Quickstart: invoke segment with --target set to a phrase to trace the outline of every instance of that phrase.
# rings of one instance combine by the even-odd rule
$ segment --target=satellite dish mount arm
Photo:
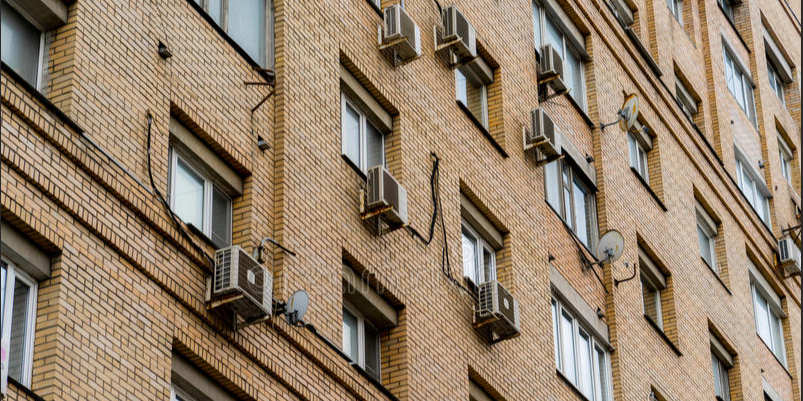
[[[622,119],[626,118],[625,114],[624,109],[620,109],[617,114],[618,115],[618,119],[610,123],[600,123],[600,129],[604,131],[604,129],[610,126],[618,124]]]

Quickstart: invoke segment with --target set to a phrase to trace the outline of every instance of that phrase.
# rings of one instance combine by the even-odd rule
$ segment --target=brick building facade
[[[160,400],[645,400],[799,400],[801,396],[801,278],[780,267],[778,240],[788,236],[800,248],[801,167],[800,2],[779,0],[652,0],[401,1],[421,32],[420,58],[397,64],[376,43],[382,12],[393,0],[166,0],[134,1],[2,0],[2,134],[0,147],[3,283],[4,400]],[[310,295],[305,327],[292,326],[279,316],[234,328],[230,317],[206,302],[207,284],[214,267],[207,256],[232,243],[252,253],[267,236],[286,248],[263,248],[277,306],[302,288]],[[360,220],[360,194],[372,165],[381,163],[406,190],[409,227],[379,235],[374,219]],[[496,343],[474,326],[475,285],[497,279],[519,302],[520,334]],[[454,4],[476,30],[476,58],[455,59],[436,47],[445,7]],[[536,107],[554,120],[563,145],[560,159],[544,163],[521,143]],[[552,45],[564,60],[562,79],[569,93],[557,94],[538,78],[545,45]],[[615,263],[593,263],[600,236],[611,229],[622,233],[625,251]],[[639,119],[630,133],[610,125],[628,93],[639,96]]]

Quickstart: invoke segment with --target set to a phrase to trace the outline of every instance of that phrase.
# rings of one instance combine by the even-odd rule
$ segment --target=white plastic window
[[[648,157],[647,159],[648,150],[637,140],[635,138],[632,133],[628,133],[627,136],[630,159],[630,165],[649,185]]]
[[[726,365],[712,352],[711,356],[714,380],[715,392],[716,396],[721,400],[726,401],[731,401],[728,374],[728,369]]]
[[[2,288],[2,316],[0,316],[1,341],[3,358],[2,363],[2,385],[5,389],[8,376],[25,386],[30,386],[34,339],[38,283],[20,269],[11,261],[4,258],[0,261],[2,273],[0,281]]]
[[[462,245],[464,276],[467,281],[472,285],[476,287],[486,282],[496,280],[496,255],[494,249],[468,224],[465,221],[462,225]]]
[[[217,25],[255,61],[262,66],[273,68],[274,19],[273,10],[273,0],[193,0],[202,7]]]
[[[1,57],[3,61],[25,80],[39,90],[41,77],[43,69],[44,49],[44,33],[31,23],[25,17],[4,1],[0,3],[2,13],[0,18],[1,24]]]
[[[595,193],[586,185],[584,181],[571,165],[562,159],[546,165],[544,170],[547,201],[550,205],[562,218],[584,245],[592,247],[596,237],[596,214]]]
[[[380,165],[385,166],[385,135],[375,127],[368,119],[365,113],[343,93],[341,93],[341,116],[342,154],[365,175],[370,168]]]
[[[344,305],[343,312],[343,352],[356,364],[363,369],[377,381],[381,380],[380,371],[380,336],[378,331],[364,316],[349,305]]]
[[[464,74],[459,67],[455,72],[456,100],[463,104],[480,123],[486,130],[489,128],[488,113],[487,85],[472,78],[470,74]]]
[[[786,366],[786,354],[784,342],[782,323],[782,318],[779,311],[768,302],[768,296],[764,294],[762,289],[752,285],[751,287],[754,305],[754,314],[757,333],[759,336],[783,365]]]

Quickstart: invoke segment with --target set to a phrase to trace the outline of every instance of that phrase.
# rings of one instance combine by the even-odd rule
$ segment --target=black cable
[[[435,226],[438,215],[439,202],[436,198],[436,183],[439,182],[439,166],[440,158],[432,151],[431,156],[435,158],[431,175],[430,185],[431,187],[431,197],[433,205],[432,208],[433,209],[429,232],[429,238],[425,239],[414,227],[406,226],[411,235],[420,239],[424,245],[429,245],[433,239]]]
[[[169,205],[166,199],[155,185],[152,173],[152,169],[151,154],[152,150],[151,145],[151,132],[153,117],[148,113],[147,151],[148,171],[151,186],[158,199],[166,209],[171,219],[182,235],[192,246],[195,250],[204,255],[211,267],[215,267],[214,258],[210,255],[199,245],[192,238],[186,231]]]

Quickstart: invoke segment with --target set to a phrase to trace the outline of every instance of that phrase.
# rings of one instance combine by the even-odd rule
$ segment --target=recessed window
[[[718,400],[723,401],[731,401],[731,389],[729,376],[730,370],[734,367],[733,356],[727,350],[713,333],[709,333],[711,344],[711,359],[713,374],[713,378],[715,393]]]
[[[487,85],[474,75],[465,66],[455,69],[456,100],[461,103],[480,124],[487,130],[489,126],[488,119],[488,94]]]
[[[644,314],[662,331],[664,330],[664,320],[662,307],[662,303],[667,287],[665,275],[641,248],[639,248],[639,264],[641,275],[642,296],[643,310]]]
[[[719,274],[719,267],[716,258],[716,247],[718,232],[718,226],[703,207],[697,201],[696,206],[697,229],[699,249],[701,257],[715,273]]]
[[[2,43],[2,60],[26,81],[37,89],[41,86],[40,82],[43,68],[44,48],[44,33],[40,30],[29,20],[12,7],[4,0],[0,4],[2,11],[1,23],[2,29],[1,35]]]
[[[732,0],[717,0],[718,4],[726,16],[731,22],[732,24],[734,21],[734,9],[736,5],[734,4],[733,4]]]
[[[203,174],[176,150],[171,149],[170,200],[171,209],[186,223],[210,239],[216,248],[223,248],[231,245],[232,210],[232,199],[209,178]]]
[[[781,302],[779,297],[751,261],[748,267],[750,273],[755,322],[757,334],[782,364],[787,367],[786,354],[783,332],[783,321],[785,314],[782,309]]]
[[[667,4],[672,14],[679,23],[683,25],[683,0],[667,0]]]
[[[369,321],[351,305],[344,305],[343,312],[343,351],[352,361],[363,369],[370,375],[377,380],[381,380],[380,371],[380,337],[379,332],[371,322]]]
[[[236,401],[234,397],[218,383],[212,379],[204,372],[183,356],[175,352],[172,353],[171,370],[171,374],[170,401]],[[199,356],[198,361],[204,361]]]
[[[793,154],[787,142],[779,135],[778,139],[779,155],[780,167],[782,176],[784,177],[789,184],[792,184],[792,168]]]
[[[547,200],[550,205],[562,218],[582,243],[591,248],[595,240],[597,227],[596,220],[596,198],[595,193],[587,183],[582,173],[564,158],[547,164],[544,169]]]
[[[589,400],[610,401],[609,355],[605,346],[601,343],[583,326],[569,309],[565,308],[561,301],[553,297],[552,302],[553,331],[556,367],[559,372]]]
[[[342,154],[365,174],[370,168],[380,165],[385,166],[385,136],[368,118],[367,114],[353,101],[349,99],[345,93],[341,93]]]
[[[216,24],[256,62],[260,65],[269,68],[273,68],[273,53],[274,29],[273,0],[193,0],[203,8]]]
[[[763,180],[755,170],[745,161],[746,157],[741,155],[737,149],[737,159],[736,163],[737,169],[737,183],[742,192],[750,204],[762,220],[769,226],[770,224],[769,198],[770,194]]]
[[[0,327],[2,331],[2,342],[4,346],[4,352],[8,352],[6,364],[3,368],[3,374],[26,386],[30,386],[33,357],[34,336],[36,313],[38,284],[33,278],[11,261],[4,258],[0,261],[0,269],[2,273],[0,279],[2,302],[2,318],[0,318]]]
[[[542,46],[550,44],[557,50],[563,61],[564,69],[562,79],[569,90],[569,94],[582,110],[586,111],[585,65],[583,57],[584,52],[576,48],[584,43],[575,43],[555,20],[554,13],[547,10],[547,7],[535,0],[532,4],[533,10],[533,24],[534,38],[536,51],[540,52]],[[577,30],[572,22],[568,20],[561,20],[562,25],[572,30]],[[578,41],[584,38],[577,38]]]
[[[173,384],[171,390],[171,396],[170,401],[196,401],[196,399],[189,395],[188,392],[178,385]]]
[[[651,149],[650,144],[642,137],[645,136],[641,133],[628,132],[627,135],[628,144],[630,159],[630,165],[644,180],[648,185],[650,181],[649,176],[648,153]]]
[[[771,88],[776,95],[778,97],[782,104],[786,105],[783,84],[777,71],[776,68],[768,58],[767,63],[768,77]]]
[[[728,89],[736,99],[738,104],[747,115],[749,120],[755,125],[757,124],[755,106],[754,92],[752,83],[750,82],[749,73],[742,67],[742,63],[738,62],[736,58],[727,47],[723,46],[723,50],[725,69],[725,76]]]
[[[472,286],[477,287],[486,282],[496,280],[496,251],[466,222],[462,222],[462,247],[464,276]]]
[[[681,80],[676,77],[675,82],[675,90],[676,100],[682,111],[689,119],[693,121],[699,110],[697,100],[693,97],[692,93],[686,85]]]

